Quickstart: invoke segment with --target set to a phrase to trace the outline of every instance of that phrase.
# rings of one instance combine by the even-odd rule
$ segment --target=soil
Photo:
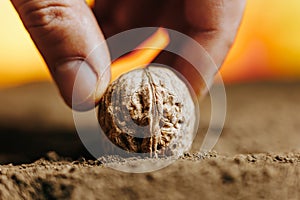
[[[53,85],[48,83],[38,83],[0,91],[1,104],[0,109],[0,175],[0,199],[252,199],[300,199],[300,145],[299,123],[300,117],[300,83],[267,83],[245,84],[227,86],[227,120],[222,134],[213,152],[202,154],[198,152],[201,142],[209,121],[209,98],[205,99],[201,106],[201,119],[200,130],[191,151],[169,166],[155,172],[138,174],[121,172],[110,168],[111,164],[118,166],[129,164],[134,165],[148,161],[144,159],[120,159],[114,156],[104,157],[95,161],[82,145],[77,135],[73,124],[72,113],[63,103]],[[161,162],[160,159],[154,162]]]

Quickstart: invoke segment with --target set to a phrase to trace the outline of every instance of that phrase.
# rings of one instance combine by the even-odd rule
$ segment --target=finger
[[[211,1],[209,0],[186,0],[185,10],[185,14],[188,22],[191,28],[189,34],[202,45],[205,46],[204,47],[212,57],[218,66],[220,66],[224,60],[229,50],[232,45],[234,40],[242,18],[246,2],[246,0],[226,0],[228,1],[220,0]]]
[[[104,38],[92,13],[86,4],[84,0],[15,0],[11,0],[19,14],[25,26],[46,62],[51,73],[60,90],[61,94],[68,105],[71,106],[73,100],[73,108],[79,110],[83,110],[92,108],[102,95],[110,81],[110,71],[108,66],[109,62],[109,54],[106,46],[104,42]],[[78,87],[74,88],[76,96],[72,97],[73,91],[75,80]],[[99,44],[103,44],[100,48],[96,48]]]
[[[186,33],[194,39],[201,45],[202,45],[216,65],[216,68],[208,59],[205,55],[198,55],[193,46],[187,44],[183,46],[183,52],[189,52],[189,57],[195,60],[199,60],[199,57],[202,56],[200,65],[202,66],[200,70],[202,74],[200,77],[194,67],[187,67],[191,64],[180,58],[175,61],[174,67],[181,72],[187,78],[199,96],[203,90],[203,82],[204,76],[209,77],[213,79],[214,75],[225,59],[233,43],[241,21],[246,3],[246,0],[230,0],[226,1],[222,0],[217,0],[213,1],[207,0],[185,0],[185,14],[189,28]],[[206,81],[212,81],[206,78]]]

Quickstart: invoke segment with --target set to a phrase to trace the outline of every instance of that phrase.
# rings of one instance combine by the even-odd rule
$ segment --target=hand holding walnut
[[[88,62],[84,62],[87,56],[97,45],[105,40],[103,35],[92,13],[83,0],[11,0],[19,14],[24,24],[45,60],[54,79],[67,105],[72,106],[72,95],[73,87],[78,68],[82,65],[84,70],[78,75],[81,87],[78,98],[73,99],[75,109],[90,109],[98,102],[105,91],[110,81],[110,70],[104,65],[110,60],[107,47],[97,48],[96,56],[92,57]],[[161,1],[145,0],[141,1],[137,0],[95,0],[94,13],[106,37],[129,29],[146,26],[160,26],[177,30],[191,36],[207,50],[219,67],[223,62],[234,39],[244,10],[246,0],[171,0]],[[161,55],[157,61],[173,67],[189,78],[192,84],[196,84],[200,77],[194,77],[195,73],[189,70],[181,60],[168,55]]]

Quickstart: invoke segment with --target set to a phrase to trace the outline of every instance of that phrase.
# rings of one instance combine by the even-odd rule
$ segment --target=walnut
[[[195,105],[187,85],[170,69],[163,67],[150,66],[146,68],[131,71],[121,76],[109,86],[106,92],[100,101],[98,117],[100,125],[106,136],[116,145],[126,151],[138,153],[150,153],[150,155],[180,155],[189,149],[193,140],[195,131],[195,124],[197,119]]]

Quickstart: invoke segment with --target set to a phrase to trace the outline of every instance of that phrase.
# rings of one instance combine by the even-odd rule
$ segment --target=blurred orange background
[[[258,80],[284,80],[288,81],[293,80],[300,79],[300,0],[294,0],[285,1],[279,0],[248,0],[246,11],[235,43],[221,70],[222,75],[226,83],[231,83]],[[51,80],[49,73],[42,59],[20,21],[9,0],[2,0],[0,4],[0,72],[1,76],[0,81],[0,87],[12,86],[32,81]]]

